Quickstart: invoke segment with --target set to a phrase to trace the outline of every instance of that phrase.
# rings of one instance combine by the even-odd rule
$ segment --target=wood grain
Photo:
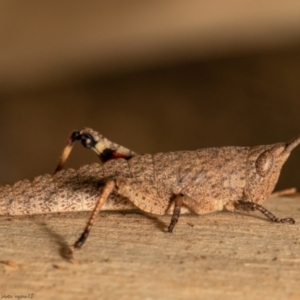
[[[300,292],[300,197],[272,199],[266,203],[266,207],[279,217],[293,217],[296,221],[296,225],[280,224],[272,224],[257,212],[252,215],[224,212],[200,216],[181,216],[173,235],[165,232],[171,216],[156,217],[134,211],[129,213],[105,212],[101,213],[83,250],[75,252],[75,259],[72,264],[66,257],[69,246],[77,239],[90,213],[69,213],[23,217],[0,217],[0,296],[33,295],[33,299],[264,299],[298,299]]]

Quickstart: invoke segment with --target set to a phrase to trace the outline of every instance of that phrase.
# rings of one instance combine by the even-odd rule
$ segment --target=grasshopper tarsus
[[[80,249],[83,245],[88,237],[89,233],[89,231],[84,231],[81,235],[79,239],[75,242],[73,247],[76,249]]]
[[[235,207],[238,210],[251,211],[249,210],[254,211],[258,210],[259,211],[263,214],[270,220],[275,223],[284,223],[295,224],[295,220],[292,218],[280,218],[276,217],[276,216],[261,205],[257,203],[255,203],[248,201],[238,201]]]
[[[282,218],[284,219],[279,219],[280,224],[281,223],[285,223],[294,224],[296,223],[294,219],[292,218]]]

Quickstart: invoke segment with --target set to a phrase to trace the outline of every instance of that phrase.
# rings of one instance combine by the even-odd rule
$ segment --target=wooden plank
[[[300,292],[300,197],[272,199],[266,203],[266,207],[279,217],[295,217],[296,225],[271,223],[258,213],[252,215],[225,212],[199,216],[182,216],[172,235],[165,232],[170,216],[158,217],[136,212],[125,213],[115,212],[103,212],[98,219],[85,246],[75,253],[75,262],[71,263],[64,258],[68,245],[73,243],[81,232],[90,213],[69,213],[23,217],[0,217],[0,296],[33,295],[33,299],[273,299],[298,299]]]

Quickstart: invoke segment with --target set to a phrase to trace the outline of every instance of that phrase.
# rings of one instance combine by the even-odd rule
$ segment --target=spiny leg
[[[173,201],[174,201],[174,208],[170,224],[168,228],[168,232],[172,233],[174,228],[178,221],[180,214],[181,209],[183,202],[183,196],[181,195],[176,195]]]
[[[286,223],[295,224],[295,220],[291,218],[279,218],[274,215],[269,211],[259,204],[247,201],[238,201],[235,205],[235,209],[243,211],[254,211],[258,210],[259,211],[272,221],[278,223]]]
[[[95,219],[97,216],[101,208],[113,190],[115,186],[115,182],[113,181],[108,181],[105,185],[101,195],[100,196],[90,217],[83,232],[78,240],[74,243],[74,248],[78,249],[82,247],[82,246],[86,240],[91,230],[91,228],[94,223]]]
[[[67,141],[67,144],[63,150],[62,154],[59,160],[56,168],[55,173],[62,169],[76,141],[80,141],[84,147],[88,149],[92,149],[97,155],[103,163],[109,160],[113,159],[122,158],[129,159],[136,154],[136,153],[122,146],[112,142],[107,139],[103,136],[97,132],[89,128],[85,128],[80,131],[73,131],[70,135]]]
[[[285,196],[289,196],[294,194],[298,191],[297,190],[296,188],[288,188],[290,189],[286,189],[275,192],[271,194],[269,198],[273,198]]]

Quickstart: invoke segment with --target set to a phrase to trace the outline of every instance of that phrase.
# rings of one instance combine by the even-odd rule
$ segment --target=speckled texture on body
[[[54,176],[46,175],[37,177],[31,182],[27,180],[20,181],[11,186],[0,187],[0,215],[19,215],[92,210],[103,189],[105,182],[112,179],[116,180],[116,189],[112,192],[102,208],[104,210],[114,210],[138,208],[146,212],[161,215],[172,212],[174,205],[173,200],[176,195],[182,196],[182,202],[185,209],[198,214],[202,214],[221,210],[225,207],[230,210],[234,210],[234,203],[239,200],[261,203],[268,198],[274,188],[279,176],[281,168],[288,157],[292,148],[300,141],[298,137],[292,144],[284,143],[250,148],[246,147],[227,147],[200,149],[195,151],[183,151],[164,153],[136,155],[127,160],[122,158],[110,160],[102,165],[98,164],[85,165],[77,171],[70,169],[59,171]]]
[[[92,210],[103,189],[106,178],[104,175],[104,168],[99,164],[96,163],[88,165],[84,165],[76,171],[72,169],[61,170],[52,176],[48,174],[36,177],[32,182],[25,180],[20,181],[11,186],[7,185],[0,187],[0,215],[23,215],[62,212],[83,211]],[[105,204],[102,210],[114,210],[131,209],[135,208],[129,200],[113,192]],[[120,160],[115,160],[110,162],[114,162],[115,166],[120,166]],[[109,173],[109,177],[114,176],[114,173]]]

